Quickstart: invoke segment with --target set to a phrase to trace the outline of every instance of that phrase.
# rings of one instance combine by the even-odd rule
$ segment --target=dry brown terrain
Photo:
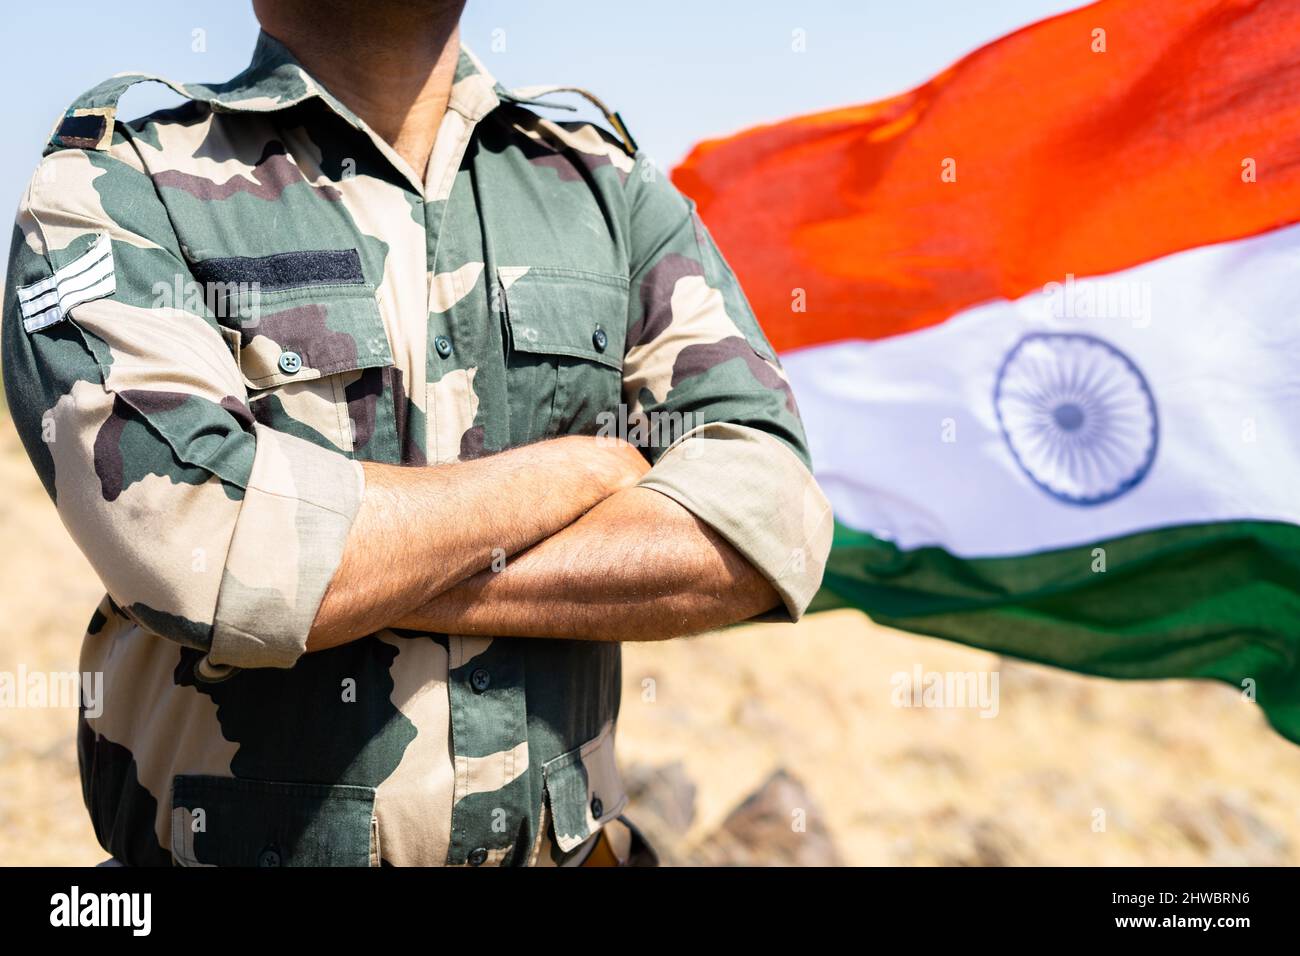
[[[1227,687],[1188,682],[1123,683],[1086,679],[876,627],[857,613],[841,612],[790,625],[755,626],[668,644],[628,647],[620,747],[635,819],[656,838],[668,862],[911,864],[1294,864],[1300,861],[1300,750],[1269,731],[1257,710]],[[101,593],[94,576],[62,529],[6,419],[0,422],[0,671],[76,669],[79,636]],[[0,864],[92,864],[102,859],[81,802],[75,754],[73,709],[0,709]],[[999,714],[987,720],[976,710],[895,707],[891,677],[919,665],[926,671],[998,671],[1000,678]]]

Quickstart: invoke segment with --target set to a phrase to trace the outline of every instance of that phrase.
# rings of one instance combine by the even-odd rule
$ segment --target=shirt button
[[[445,336],[440,335],[435,338],[434,344],[438,355],[444,359],[450,356],[452,349],[452,345],[449,339]]]
[[[289,350],[281,353],[278,362],[279,367],[285,374],[294,374],[301,370],[302,366],[302,358],[297,352]]]
[[[258,867],[279,867],[281,864],[281,857],[277,848],[273,845],[269,845],[260,852],[258,859]]]
[[[594,346],[598,352],[604,352],[608,343],[607,333],[603,329],[598,327],[593,333],[592,340]]]
[[[485,669],[480,668],[473,671],[470,678],[471,685],[476,692],[481,693],[487,690],[491,682],[490,673]]]
[[[603,804],[599,797],[593,797],[591,803],[591,811],[593,818],[599,820],[603,814]]]
[[[480,866],[487,860],[488,852],[485,848],[480,847],[474,849],[468,854],[467,861],[468,864],[475,867]]]

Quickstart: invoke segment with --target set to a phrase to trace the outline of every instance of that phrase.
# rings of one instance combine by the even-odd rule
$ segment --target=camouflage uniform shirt
[[[308,633],[365,488],[361,460],[419,466],[455,462],[557,435],[597,433],[624,406],[632,423],[680,422],[672,441],[651,442],[645,486],[670,496],[718,531],[776,585],[786,619],[801,614],[819,583],[831,531],[825,499],[810,476],[803,433],[785,376],[731,274],[688,202],[637,153],[617,115],[607,114],[618,137],[591,123],[557,123],[538,115],[537,90],[506,92],[465,49],[424,177],[302,69],[282,45],[263,34],[248,69],[223,85],[170,84],[186,102],[127,124],[116,119],[117,98],[143,75],[116,76],[82,95],[59,121],[20,208],[10,256],[3,328],[4,381],[16,426],[61,518],[108,590],[84,637],[81,670],[103,673],[103,699],[79,716],[79,755],[85,800],[101,845],[125,864],[531,864],[570,860],[626,802],[612,755],[620,688],[618,643],[469,637],[388,629],[332,650],[303,654]]]

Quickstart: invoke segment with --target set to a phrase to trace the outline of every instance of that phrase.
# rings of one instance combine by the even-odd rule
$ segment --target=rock
[[[630,800],[624,814],[640,830],[659,855],[662,865],[678,865],[686,862],[681,852],[685,836],[696,817],[696,785],[689,779],[680,761],[655,767],[637,763],[624,768],[621,775]]]
[[[779,769],[732,811],[716,831],[701,842],[690,860],[692,864],[720,866],[837,866],[843,863],[824,820],[801,782],[783,769]]]

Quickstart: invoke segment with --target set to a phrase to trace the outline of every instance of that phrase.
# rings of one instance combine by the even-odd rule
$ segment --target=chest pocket
[[[393,404],[393,358],[372,285],[361,284],[278,289],[243,299],[232,317],[219,317],[245,380],[250,408],[258,422],[363,460],[396,461],[400,458],[398,424]]]
[[[621,397],[623,359],[625,350],[629,284],[626,277],[550,267],[503,267],[498,270],[507,327],[507,388],[509,396],[511,445],[566,434],[593,434],[617,414]]]

